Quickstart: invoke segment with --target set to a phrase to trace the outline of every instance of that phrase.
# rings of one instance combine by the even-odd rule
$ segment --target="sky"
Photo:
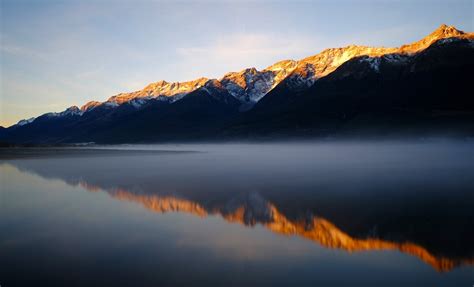
[[[343,46],[351,44],[383,46],[398,46],[418,40],[431,32],[443,23],[454,26],[463,31],[474,32],[474,0],[460,1],[415,1],[411,0],[345,1],[169,1],[54,0],[0,0],[0,125],[9,126],[21,120],[53,111],[61,111],[73,105],[81,106],[91,100],[103,101],[115,94],[139,90],[148,84],[159,80],[174,81],[192,80],[199,77],[218,78],[231,71],[239,71],[248,67],[264,68],[282,59],[298,59],[315,54],[326,48]]]

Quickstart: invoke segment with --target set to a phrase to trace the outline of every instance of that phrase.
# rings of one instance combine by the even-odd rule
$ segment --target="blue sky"
[[[317,53],[323,49],[351,44],[386,46],[397,46],[420,39],[444,22],[465,31],[474,31],[474,1],[386,1],[121,1],[96,1],[0,0],[0,125],[8,126],[20,120],[51,111],[60,111],[72,105],[80,106],[91,100],[102,101],[115,94],[137,90],[152,82],[163,79],[169,81],[183,81],[201,77],[218,78],[229,71],[237,71],[247,67],[264,68],[281,59],[297,59]]]

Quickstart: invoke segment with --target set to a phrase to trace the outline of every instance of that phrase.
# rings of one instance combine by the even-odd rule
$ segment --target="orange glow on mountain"
[[[320,78],[329,74],[335,70],[344,63],[353,58],[362,56],[379,57],[390,54],[397,54],[408,55],[417,53],[427,48],[435,42],[439,40],[454,37],[464,39],[474,39],[474,33],[467,33],[458,30],[454,27],[443,24],[437,29],[427,36],[419,41],[396,48],[376,47],[372,47],[352,45],[341,48],[333,48],[327,49],[316,55],[305,58],[300,61],[295,71],[295,74],[306,73],[308,64],[311,66],[314,71],[314,78]]]
[[[220,82],[234,97],[244,102],[256,102],[264,96],[282,81],[286,79],[292,80],[297,90],[299,86],[310,86],[318,79],[328,75],[346,62],[356,57],[367,56],[374,58],[390,55],[412,55],[422,51],[437,41],[454,37],[461,39],[474,39],[474,33],[466,33],[455,28],[444,24],[420,41],[394,48],[361,46],[353,45],[340,48],[328,48],[317,54],[297,61],[293,60],[286,60],[280,61],[260,71],[254,68],[245,69],[239,72],[229,72],[216,82]],[[93,101],[87,103],[80,108],[83,112],[105,103],[119,105],[137,99],[145,99],[163,97],[177,97],[173,100],[178,100],[183,96],[204,86],[210,79],[204,78],[199,78],[191,81],[170,83],[163,80],[150,84],[141,90],[129,93],[121,93],[111,97],[104,103]]]

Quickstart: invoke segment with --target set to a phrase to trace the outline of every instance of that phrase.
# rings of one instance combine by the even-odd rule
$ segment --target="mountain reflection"
[[[381,250],[396,250],[417,257],[440,272],[449,271],[458,266],[474,264],[474,258],[461,258],[454,256],[437,255],[423,246],[405,239],[391,240],[380,238],[372,234],[364,237],[350,235],[342,230],[329,220],[320,216],[316,216],[306,210],[292,210],[292,213],[305,214],[296,218],[286,215],[290,212],[283,212],[273,203],[265,199],[261,193],[255,191],[249,192],[232,193],[223,199],[209,200],[192,199],[185,196],[161,191],[152,187],[145,188],[141,187],[121,187],[117,181],[112,180],[99,183],[92,183],[87,180],[88,174],[82,174],[78,177],[74,177],[61,173],[59,169],[52,173],[35,165],[15,164],[20,170],[39,175],[45,178],[58,178],[73,186],[80,186],[84,189],[91,192],[105,192],[115,199],[137,203],[149,210],[157,213],[176,212],[188,213],[202,218],[208,216],[219,216],[230,223],[237,223],[246,226],[253,226],[258,224],[275,233],[287,236],[296,236],[310,240],[324,247],[343,250],[350,252]]]
[[[459,265],[474,265],[474,259],[452,259],[444,257],[436,257],[423,247],[409,242],[399,243],[372,238],[360,239],[354,238],[342,231],[329,221],[323,218],[312,216],[296,221],[288,220],[274,205],[263,198],[257,193],[250,193],[238,199],[232,200],[222,207],[206,208],[195,202],[170,196],[144,195],[136,194],[123,189],[103,190],[114,198],[125,201],[138,203],[151,211],[160,213],[173,212],[183,212],[202,217],[209,215],[217,215],[229,222],[242,224],[246,226],[261,225],[275,233],[290,236],[298,236],[308,239],[328,248],[336,248],[351,252],[377,250],[397,250],[419,258],[440,272],[448,271]],[[80,182],[81,186],[90,191],[96,192],[101,188]]]

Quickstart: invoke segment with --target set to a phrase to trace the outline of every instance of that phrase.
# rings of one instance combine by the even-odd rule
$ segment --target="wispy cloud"
[[[43,60],[47,59],[47,54],[37,50],[30,48],[18,45],[12,44],[6,44],[2,43],[1,45],[0,43],[0,49],[1,53],[5,53],[13,56],[24,57],[33,58],[41,60]]]
[[[231,60],[236,57],[276,56],[284,54],[295,54],[304,50],[306,45],[302,45],[300,44],[308,44],[303,42],[309,42],[301,39],[296,40],[287,38],[280,37],[276,35],[260,34],[235,34],[219,38],[213,43],[207,46],[189,47],[178,48],[179,53],[186,56],[205,56],[225,58]]]
[[[205,64],[209,67],[216,65],[221,66],[224,62],[228,68],[244,68],[248,65],[269,65],[278,60],[295,57],[301,57],[312,53],[316,53],[321,47],[318,43],[318,39],[304,36],[292,36],[276,34],[267,34],[251,33],[245,34],[241,33],[219,37],[207,45],[199,46],[189,46],[177,48],[177,53],[187,62],[193,62],[193,64]]]

